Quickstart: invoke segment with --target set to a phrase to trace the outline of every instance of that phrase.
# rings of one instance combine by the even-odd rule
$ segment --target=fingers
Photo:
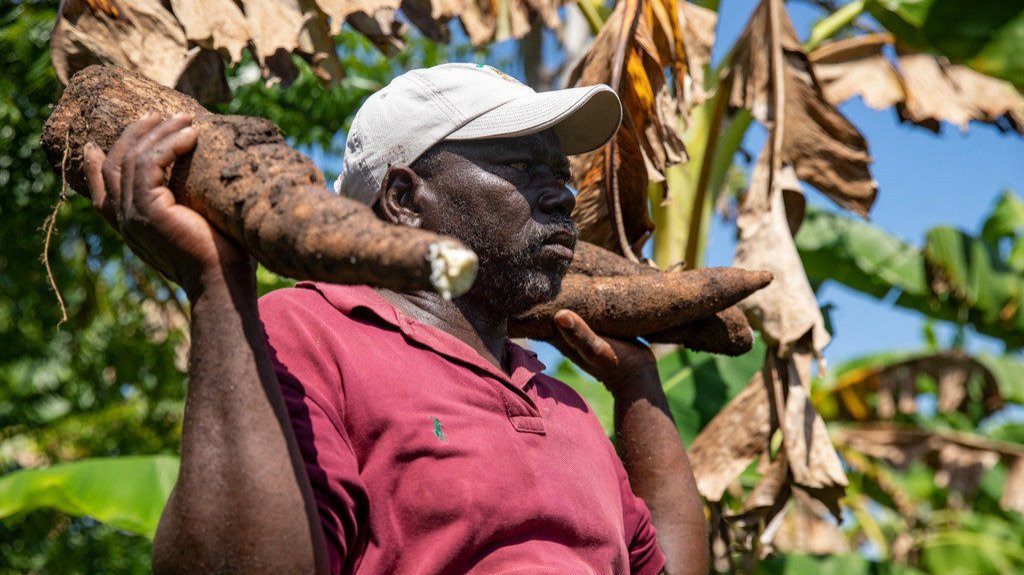
[[[100,148],[92,142],[87,142],[84,148],[85,172],[88,190],[94,207],[111,226],[117,228],[117,219],[106,189],[102,171],[106,156]]]
[[[170,119],[154,125],[149,125],[148,115],[139,124],[145,123],[146,128],[132,133],[134,144],[132,150],[124,155],[121,161],[121,188],[120,202],[122,216],[129,220],[134,217],[136,184],[138,184],[134,174],[140,163],[146,163],[149,149],[152,145],[176,131],[191,121],[189,117],[181,115],[176,115]],[[152,184],[137,188],[141,191],[163,185],[163,173],[160,178]]]
[[[126,190],[124,199],[126,211],[137,211],[145,215],[157,200],[167,205],[174,203],[173,194],[164,186],[168,168],[173,164],[178,157],[194,149],[197,139],[197,134],[190,126],[192,119],[187,116],[175,116],[154,128],[139,141],[137,153],[132,155],[133,161],[123,170],[123,178],[131,178],[131,197]]]
[[[139,120],[129,125],[111,148],[103,163],[102,172],[106,194],[105,203],[109,203],[113,207],[121,206],[122,177],[121,172],[124,156],[130,151],[134,149],[141,133],[146,132],[159,122],[159,115],[150,111]],[[121,210],[113,210],[119,221]]]
[[[566,343],[570,346],[583,358],[591,362],[609,362],[613,364],[617,363],[618,359],[612,347],[606,340],[595,333],[578,314],[570,310],[559,310],[554,317],[557,326]]]

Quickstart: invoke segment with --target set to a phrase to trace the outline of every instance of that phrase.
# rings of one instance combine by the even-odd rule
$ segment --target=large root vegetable
[[[734,304],[708,317],[667,329],[642,336],[650,343],[679,344],[696,351],[704,351],[732,356],[742,355],[751,349],[753,342],[753,332],[743,312]]]
[[[175,164],[169,181],[178,201],[196,210],[226,235],[238,241],[266,267],[288,277],[348,284],[367,284],[399,290],[432,289],[452,297],[468,290],[476,274],[477,258],[471,250],[455,240],[424,231],[387,224],[376,217],[367,206],[329,193],[322,175],[311,160],[287,145],[275,124],[262,118],[212,115],[190,97],[164,87],[136,73],[119,68],[91,66],[75,74],[45,126],[42,141],[50,161],[75,191],[86,192],[82,146],[91,140],[106,152],[128,125],[152,110],[166,117],[182,111],[193,115],[198,141],[195,151]]]
[[[568,272],[593,277],[605,277],[647,275],[655,275],[662,273],[656,267],[634,262],[600,246],[581,240],[576,243],[574,258]]]
[[[647,300],[633,302],[636,317],[623,318],[618,327],[622,336],[641,337],[652,343],[683,345],[690,349],[735,356],[748,352],[753,344],[752,330],[743,312],[737,306],[716,307],[716,293],[697,294],[704,303],[701,307],[707,313],[700,317],[689,319],[690,315],[683,317],[672,317]],[[609,323],[600,311],[591,308],[589,295],[602,280],[596,278],[619,277],[636,284],[635,290],[648,292],[660,289],[664,282],[646,285],[654,278],[669,275],[650,266],[633,262],[600,246],[581,241],[576,245],[575,256],[569,271],[574,280],[564,283],[560,301],[586,306],[582,308],[569,307],[596,326]],[[541,309],[535,308],[513,323],[511,329],[514,334],[537,339],[550,339],[559,337],[553,321],[554,306],[545,304]],[[672,325],[657,331],[642,331],[649,323],[635,320],[653,315]],[[543,314],[551,314],[546,324],[542,320]],[[614,335],[609,332],[595,329],[599,334]],[[696,272],[688,271],[672,273],[692,274]],[[697,273],[718,273],[705,270]]]
[[[737,268],[710,268],[698,270],[635,276],[589,277],[578,274],[568,274],[563,281],[562,291],[555,300],[536,306],[509,324],[512,336],[536,339],[551,339],[559,337],[552,317],[559,309],[570,309],[579,314],[597,334],[615,337],[636,337],[671,329],[686,323],[707,318],[727,308],[770,283],[772,279],[771,272],[749,271]]]

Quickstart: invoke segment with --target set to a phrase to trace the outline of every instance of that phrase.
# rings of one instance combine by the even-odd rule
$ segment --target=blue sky
[[[956,126],[944,125],[940,135],[912,126],[900,124],[893,110],[874,111],[855,99],[843,105],[841,111],[865,134],[875,161],[871,170],[879,185],[879,194],[870,221],[913,245],[921,245],[926,230],[941,223],[976,231],[1001,192],[1009,189],[1024,196],[1024,138],[981,124],[973,124],[965,135]],[[833,340],[825,351],[825,359],[834,364],[866,353],[921,348],[924,317],[830,283],[819,291],[819,303],[832,304]],[[717,62],[738,37],[759,0],[722,0],[714,56]],[[730,265],[734,248],[734,224],[716,220],[711,230],[707,265]],[[813,23],[823,15],[819,9],[805,2],[790,2],[786,5],[799,35],[805,40]],[[513,41],[493,45],[486,60],[523,80]],[[1000,352],[1002,344],[972,333],[966,341],[970,349]],[[748,134],[743,147],[756,156],[765,138],[764,130],[755,125]],[[341,162],[314,151],[313,157],[326,171],[336,173]],[[808,203],[831,210],[836,207],[812,189],[807,190]],[[936,325],[941,342],[950,342],[954,330],[949,325]],[[540,345],[541,355],[553,369],[556,352]],[[466,41],[456,26],[452,26],[453,42]],[[562,56],[548,53],[545,59],[555,63]],[[544,48],[558,46],[548,38]]]

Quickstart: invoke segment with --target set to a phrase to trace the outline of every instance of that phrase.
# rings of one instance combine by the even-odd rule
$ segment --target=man
[[[255,300],[254,264],[246,253],[173,198],[164,181],[167,167],[196,145],[189,118],[147,116],[127,129],[106,157],[94,146],[86,146],[88,182],[94,203],[136,252],[184,288],[192,304],[192,347],[179,479],[162,517],[154,546],[155,572],[334,573],[698,573],[708,571],[705,523],[695,484],[648,349],[637,342],[600,338],[572,311],[556,315],[564,351],[607,386],[615,398],[615,419],[621,462],[588,407],[571,389],[544,375],[537,358],[507,340],[507,319],[557,295],[576,241],[566,155],[598,148],[614,134],[622,114],[617,97],[606,85],[538,94],[491,67],[452,64],[406,73],[367,100],[352,122],[338,192],[368,204],[386,221],[455,236],[480,256],[479,274],[472,290],[452,302],[435,293],[397,293],[365,287],[307,283]]]

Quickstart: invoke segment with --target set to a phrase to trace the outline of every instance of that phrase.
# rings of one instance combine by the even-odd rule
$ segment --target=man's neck
[[[508,372],[506,353],[507,329],[507,319],[487,306],[476,302],[469,294],[455,300],[447,300],[434,292],[423,292],[401,293],[379,288],[379,293],[401,311],[418,321],[446,332],[462,341],[474,349],[485,359],[503,372]]]

